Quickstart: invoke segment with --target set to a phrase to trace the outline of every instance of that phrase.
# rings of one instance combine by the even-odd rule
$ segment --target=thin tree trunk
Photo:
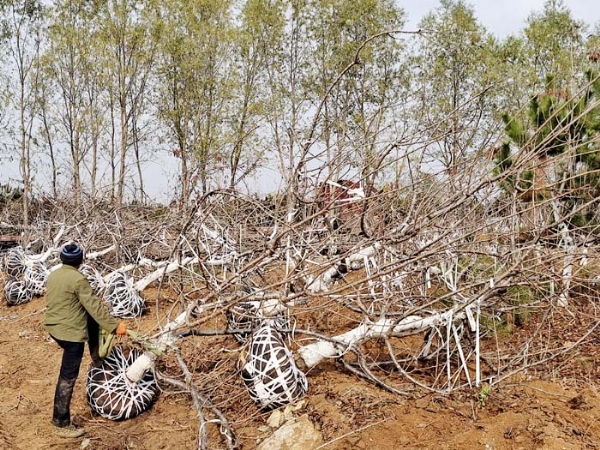
[[[142,170],[140,156],[139,139],[138,135],[137,122],[137,118],[136,114],[132,114],[132,133],[134,152],[136,162],[136,166],[138,174],[139,185],[140,199],[140,203],[145,206],[145,195],[143,175]]]
[[[110,107],[111,129],[110,159],[111,175],[111,202],[115,204],[116,198],[116,190],[117,186],[116,173],[116,166],[115,162],[116,154],[116,132],[114,112],[114,98],[113,93],[111,88],[110,95]]]
[[[121,205],[123,201],[125,179],[126,165],[127,142],[128,138],[126,107],[126,100],[122,92],[120,100],[120,127],[121,139],[120,145],[121,147],[120,152],[119,175],[117,197],[117,204]]]
[[[44,105],[42,108],[42,119],[44,130],[46,136],[51,164],[52,177],[51,181],[52,185],[52,194],[55,200],[58,196],[57,185],[57,174],[58,170],[56,162],[56,158],[54,150],[52,137],[50,129],[47,118],[47,114],[44,101]]]
[[[21,145],[21,163],[20,165],[21,175],[23,179],[24,190],[22,199],[23,209],[23,225],[29,225],[29,207],[28,202],[30,191],[30,163],[31,165],[29,150],[29,146],[27,145],[25,123],[25,80],[22,74],[20,81],[20,123]]]
[[[78,118],[74,114],[75,122],[74,130],[73,155],[73,185],[75,200],[78,207],[81,205],[81,182],[80,167],[81,157],[80,138],[81,140],[80,131],[80,126]]]

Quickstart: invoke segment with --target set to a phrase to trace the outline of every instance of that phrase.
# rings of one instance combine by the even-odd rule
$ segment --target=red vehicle
[[[364,205],[362,201],[366,196],[361,182],[357,182],[341,179],[336,182],[328,181],[322,184],[319,188],[317,196],[317,205],[319,209],[327,211],[327,216],[333,229],[337,229],[341,227],[346,227],[350,229],[355,229],[357,224],[360,226],[360,219]]]

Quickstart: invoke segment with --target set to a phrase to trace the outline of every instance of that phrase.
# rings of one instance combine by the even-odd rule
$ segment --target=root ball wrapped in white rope
[[[133,286],[133,281],[122,272],[116,271],[111,274],[107,282],[105,299],[109,305],[111,313],[114,317],[125,318],[133,318],[141,316],[144,308],[144,300]]]
[[[4,264],[4,269],[7,274],[13,277],[20,277],[25,272],[26,266],[26,258],[23,247],[18,246],[13,248],[9,250],[5,257]]]
[[[5,284],[4,289],[4,297],[6,301],[9,306],[14,306],[26,303],[32,300],[33,296],[32,291],[28,287],[25,281],[18,279],[14,278],[10,278]]]
[[[90,286],[95,294],[98,295],[104,286],[102,278],[100,274],[93,266],[87,264],[83,264],[78,268],[79,272],[83,274],[86,278],[90,285]]]
[[[240,362],[242,377],[251,397],[262,408],[271,409],[295,402],[307,392],[308,384],[305,374],[298,368],[291,353],[280,334],[269,325],[265,324],[254,332],[246,354],[242,354]]]
[[[24,274],[24,279],[27,289],[34,295],[44,295],[46,291],[46,283],[49,273],[49,272],[44,263],[40,261],[32,261],[26,268]]]
[[[155,400],[158,394],[158,386],[152,372],[148,372],[136,383],[129,382],[125,374],[127,369],[141,354],[137,349],[130,349],[127,355],[120,346],[115,346],[109,356],[103,360],[101,367],[92,367],[88,372],[86,389],[88,402],[93,411],[110,420],[122,420],[132,418],[147,410]]]

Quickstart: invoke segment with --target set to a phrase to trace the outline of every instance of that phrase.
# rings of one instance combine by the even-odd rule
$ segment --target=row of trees
[[[276,165],[293,202],[301,181],[354,176],[371,185],[402,181],[408,164],[423,171],[441,170],[456,175],[456,189],[461,189],[461,174],[477,177],[478,171],[464,170],[466,155],[481,154],[481,170],[491,172],[490,157],[506,138],[502,116],[528,121],[526,108],[532,95],[552,90],[559,95],[573,95],[591,81],[583,73],[597,65],[600,39],[586,24],[576,21],[561,0],[548,0],[542,11],[532,13],[520,34],[502,39],[492,36],[477,20],[472,8],[460,0],[442,0],[439,7],[423,18],[419,30],[404,30],[405,11],[393,0],[168,0],[60,0],[46,3],[36,0],[4,0],[2,6],[4,58],[1,71],[0,116],[4,126],[1,158],[18,159],[24,190],[24,222],[29,222],[27,200],[38,189],[56,198],[68,191],[79,204],[85,196],[110,198],[116,203],[147,200],[144,164],[148,159],[165,158],[162,151],[176,157],[179,165],[178,191],[172,194],[186,204],[193,195],[201,195],[217,187],[242,188],[259,167]]]

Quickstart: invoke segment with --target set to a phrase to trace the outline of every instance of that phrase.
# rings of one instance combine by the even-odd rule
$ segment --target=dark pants
[[[53,338],[63,350],[63,354],[59,376],[55,391],[54,401],[53,416],[52,423],[57,426],[62,427],[70,425],[70,405],[74,386],[79,373],[81,362],[83,357],[85,342],[72,342],[60,340],[52,336]],[[92,320],[88,320],[88,326],[89,340],[88,345],[93,364],[100,364],[100,359],[98,355],[99,335],[98,325]]]

